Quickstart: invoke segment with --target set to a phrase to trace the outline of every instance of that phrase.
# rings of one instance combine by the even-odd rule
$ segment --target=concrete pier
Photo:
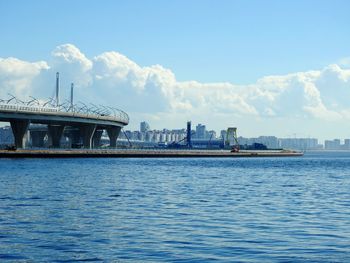
[[[83,141],[83,147],[87,149],[91,149],[92,147],[92,139],[96,129],[96,125],[85,125],[80,127],[81,136]]]
[[[15,140],[15,144],[16,148],[24,148],[25,145],[24,140],[24,136],[28,130],[28,129],[30,122],[29,120],[14,120],[10,122],[11,126],[14,136]]]
[[[47,133],[47,131],[41,130],[30,130],[30,134],[32,141],[32,146],[35,147],[44,147],[44,139]]]
[[[54,148],[59,148],[60,146],[60,142],[64,129],[65,126],[63,125],[48,125],[49,144],[49,145]]]
[[[116,146],[116,141],[121,129],[121,127],[110,127],[106,129],[110,140],[110,146],[111,148],[115,148]]]
[[[66,129],[65,132],[65,136],[67,136],[68,137],[70,141],[70,145],[71,147],[75,147],[81,143],[80,130],[78,127],[71,127],[71,129]]]
[[[94,134],[93,137],[93,148],[97,148],[100,147],[101,143],[101,139],[103,131],[104,130],[98,129],[96,129]]]

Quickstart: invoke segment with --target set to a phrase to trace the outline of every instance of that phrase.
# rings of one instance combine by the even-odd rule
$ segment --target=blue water
[[[125,262],[272,262],[350,262],[350,153],[310,153],[298,158],[220,159],[64,159],[0,159],[0,261],[27,262],[61,262],[84,261]]]

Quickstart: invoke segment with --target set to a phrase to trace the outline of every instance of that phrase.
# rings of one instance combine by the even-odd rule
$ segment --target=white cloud
[[[47,63],[43,61],[35,62],[33,63],[20,60],[16,58],[9,57],[5,59],[0,58],[0,90],[2,97],[7,95],[8,93],[17,96],[21,98],[27,97],[31,95],[31,91],[33,88],[32,84],[34,79],[39,76],[41,72],[50,69]]]
[[[52,70],[60,72],[62,78],[68,81],[73,82],[79,87],[86,87],[91,86],[92,82],[91,73],[93,62],[86,57],[78,48],[71,44],[65,44],[57,47],[53,50],[52,55]]]
[[[346,121],[350,119],[350,69],[345,69],[335,64],[320,70],[294,73],[278,76],[266,76],[249,85],[237,85],[230,83],[202,83],[195,81],[178,82],[172,71],[159,65],[143,67],[118,52],[106,52],[89,59],[76,47],[70,43],[54,48],[51,61],[28,62],[13,58],[0,59],[0,97],[4,97],[8,93],[46,97],[52,95],[54,88],[55,71],[59,71],[61,75],[62,90],[68,90],[70,82],[75,82],[77,97],[84,101],[93,101],[97,103],[119,107],[132,114],[131,118],[139,116],[152,116],[156,119],[162,117],[170,120],[181,119],[185,122],[188,118],[207,119],[218,119],[228,118],[243,122],[247,120],[262,120],[286,118],[290,119],[330,121]]]

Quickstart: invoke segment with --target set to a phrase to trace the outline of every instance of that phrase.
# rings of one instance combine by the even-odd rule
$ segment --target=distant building
[[[201,124],[199,124],[196,126],[196,130],[195,137],[198,139],[205,139],[206,137],[206,126]]]
[[[238,140],[240,145],[246,145],[261,144],[266,145],[268,149],[278,149],[278,148],[298,150],[318,150],[323,148],[322,145],[318,144],[318,140],[315,138],[278,138],[274,136],[262,136],[255,138],[251,138],[239,137]]]
[[[148,123],[144,121],[140,123],[140,132],[145,133],[149,131],[150,129],[150,127]]]
[[[161,132],[159,134],[159,142],[165,142],[165,134]]]
[[[340,142],[340,140],[339,139],[336,139],[332,140],[325,140],[325,150],[341,150],[342,148]]]
[[[278,138],[274,136],[261,136],[253,138],[239,137],[238,140],[241,146],[263,145],[270,149],[286,149],[306,151],[307,150],[320,150],[324,149],[329,150],[350,150],[350,139],[345,139],[343,145],[339,139],[330,140],[326,140],[324,146],[318,142],[318,139],[314,138]],[[126,140],[126,136],[134,143],[138,145],[150,147],[161,145],[187,145],[187,127],[182,129],[174,129],[150,130],[150,125],[144,121],[140,123],[140,131],[125,131],[125,136],[122,132],[119,136],[120,140]],[[195,130],[191,130],[193,142],[193,148],[222,148],[226,139],[227,130],[221,130],[219,135],[213,130],[206,131],[206,125],[202,124],[198,124]],[[0,132],[0,140],[4,141],[4,134],[1,138],[1,131],[5,129],[8,133],[5,137],[10,139],[8,145],[13,138],[10,127],[4,127]]]
[[[153,132],[151,131],[147,131],[145,137],[144,141],[145,140],[147,142],[151,142],[153,139]]]
[[[220,134],[221,139],[225,141],[226,140],[227,130],[222,130],[221,129]]]
[[[6,126],[4,127],[0,127],[0,144],[13,144],[14,142],[14,138],[11,127],[10,126]]]
[[[323,148],[323,146],[322,145],[318,143],[318,139],[314,138],[279,138],[279,146],[280,148],[298,150],[319,150]]]
[[[271,149],[275,149],[279,148],[279,142],[277,137],[273,136],[259,136],[257,142],[255,143],[258,143],[263,144],[267,146],[267,148]]]
[[[215,139],[216,137],[216,132],[213,130],[211,130],[207,132],[206,138],[211,139]]]
[[[131,139],[134,140],[144,140],[143,138],[144,134],[138,131],[133,131],[132,134]]]

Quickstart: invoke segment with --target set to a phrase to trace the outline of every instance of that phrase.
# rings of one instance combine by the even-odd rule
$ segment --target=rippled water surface
[[[51,159],[0,159],[0,261],[31,262],[113,261],[120,262],[157,262],[161,261],[182,262],[338,262],[350,262],[350,153],[310,153],[298,158],[218,159]]]

